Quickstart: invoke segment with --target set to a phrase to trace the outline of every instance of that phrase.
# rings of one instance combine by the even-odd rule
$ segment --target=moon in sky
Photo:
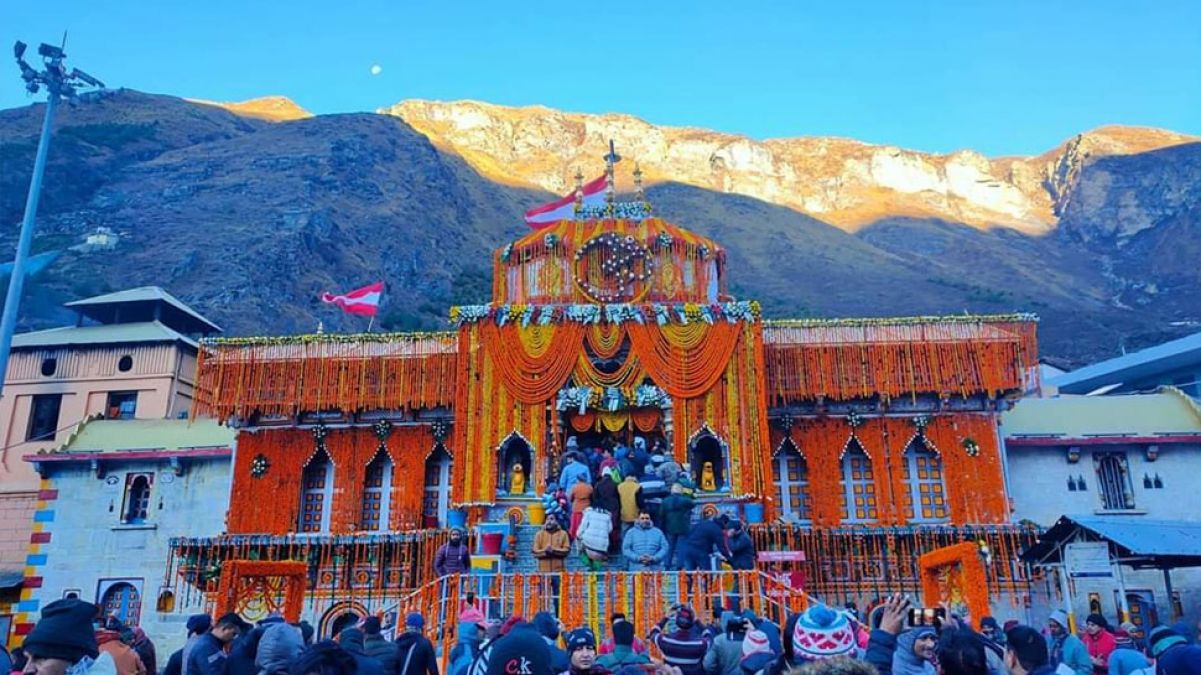
[[[373,64],[370,68],[370,74],[374,76],[380,75],[382,71],[382,67],[378,64]]]

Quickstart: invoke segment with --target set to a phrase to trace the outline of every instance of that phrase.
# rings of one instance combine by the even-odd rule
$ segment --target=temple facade
[[[889,589],[921,590],[920,554],[954,544],[971,543],[985,563],[989,590],[1017,615],[1030,583],[1016,557],[1029,533],[1010,523],[1011,507],[997,425],[1000,411],[1037,382],[1036,319],[1027,315],[764,321],[758,303],[729,296],[726,252],[719,243],[633,208],[553,223],[495,251],[491,302],[451,308],[452,331],[417,334],[331,334],[207,340],[201,346],[195,411],[238,429],[226,534],[177,539],[168,577],[226,609],[303,613],[326,635],[366,612],[390,616],[433,576],[430,560],[450,524],[468,524],[475,534],[503,532],[505,550],[476,556],[480,574],[507,574],[526,569],[528,551],[514,550],[548,479],[557,475],[566,444],[590,447],[642,438],[691,470],[703,504],[750,520],[759,550],[779,553],[777,565],[809,594],[865,607]],[[252,583],[253,578],[278,579],[276,585]]]

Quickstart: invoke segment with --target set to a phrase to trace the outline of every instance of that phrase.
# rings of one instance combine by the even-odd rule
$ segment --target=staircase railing
[[[432,580],[400,600],[400,615],[419,611],[425,618],[426,634],[439,650],[445,671],[450,651],[457,640],[458,615],[472,604],[491,620],[518,615],[529,621],[538,611],[548,611],[558,617],[568,629],[590,627],[601,640],[608,634],[609,616],[620,611],[635,625],[636,634],[643,637],[677,604],[690,604],[699,618],[707,622],[715,609],[728,609],[736,604],[782,625],[789,614],[803,611],[810,603],[809,595],[762,571],[681,572],[567,572],[556,574],[455,574]]]

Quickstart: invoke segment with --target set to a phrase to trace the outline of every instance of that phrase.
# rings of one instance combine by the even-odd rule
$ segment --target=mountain
[[[215,102],[198,99],[186,99],[191,102],[219,107],[241,116],[275,122],[305,119],[314,115],[286,97],[280,96],[266,96],[239,102]]]
[[[310,331],[322,320],[328,330],[362,330],[363,322],[319,303],[320,291],[349,289],[382,278],[389,283],[380,325],[389,329],[443,328],[447,305],[486,301],[490,292],[490,253],[525,231],[520,214],[552,196],[537,176],[563,178],[580,167],[598,169],[607,125],[584,116],[581,128],[554,122],[560,114],[547,110],[540,121],[505,126],[525,112],[483,105],[472,123],[456,114],[455,130],[475,124],[475,132],[449,139],[417,116],[366,114],[303,116],[290,104],[216,105],[118,89],[90,95],[60,109],[33,251],[61,254],[28,284],[21,326],[32,329],[67,320],[62,301],[124,287],[161,284],[236,335]],[[1045,178],[1005,182],[1044,215],[1004,227],[986,227],[962,214],[991,212],[993,202],[970,202],[965,190],[925,195],[872,184],[874,157],[894,153],[902,165],[927,166],[947,185],[956,184],[958,160],[834,139],[801,139],[827,151],[806,159],[798,141],[768,141],[781,178],[773,177],[752,140],[730,141],[713,150],[721,133],[648,128],[645,144],[662,139],[658,156],[618,140],[618,151],[638,160],[653,181],[647,193],[658,214],[721,241],[729,249],[731,285],[738,296],[761,299],[770,317],[1038,311],[1044,353],[1062,365],[1078,364],[1179,333],[1201,310],[1196,266],[1201,144],[1180,144],[1189,137],[1164,131],[1111,128],[1086,134],[1038,158],[983,160],[989,172],[1011,176],[1045,166]],[[43,108],[37,105],[0,112],[0,224],[0,247],[13,249]],[[696,184],[717,165],[731,185],[775,184],[785,196],[805,170],[826,182],[831,205],[868,200],[833,216],[774,199]],[[86,251],[71,248],[99,226],[116,231],[120,241],[112,251]],[[441,120],[464,104],[400,104]],[[955,214],[933,207],[955,203]],[[867,175],[848,169],[867,163]],[[527,145],[553,149],[516,152]],[[754,165],[758,174],[733,169]]]
[[[1006,226],[1031,234],[1052,230],[1078,170],[1093,157],[1132,154],[1201,140],[1197,137],[1157,129],[1107,126],[1081,135],[1037,157],[989,159],[971,150],[939,155],[828,137],[807,137],[756,141],[748,137],[693,128],[656,126],[629,115],[590,115],[560,112],[539,106],[512,108],[471,101],[443,102],[408,100],[379,111],[400,117],[440,147],[458,154],[483,175],[509,184],[538,187],[561,195],[571,189],[571,178],[579,167],[598,167],[598,150],[614,139],[619,153],[639,162],[648,180],[680,182],[720,192],[742,194],[806,213],[851,232],[886,217],[935,218],[979,227]]]

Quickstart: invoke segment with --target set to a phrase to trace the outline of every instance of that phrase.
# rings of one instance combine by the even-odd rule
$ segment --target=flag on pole
[[[558,200],[532,209],[525,213],[525,220],[528,226],[534,229],[540,229],[558,221],[572,218],[574,213],[575,190]],[[582,186],[583,196],[583,206],[588,207],[597,207],[605,205],[604,197],[607,184],[604,175]]]
[[[375,317],[377,313],[380,300],[384,287],[384,282],[381,281],[349,292],[342,295],[335,295],[327,292],[321,295],[322,302],[334,304],[341,308],[344,312],[357,315]]]

